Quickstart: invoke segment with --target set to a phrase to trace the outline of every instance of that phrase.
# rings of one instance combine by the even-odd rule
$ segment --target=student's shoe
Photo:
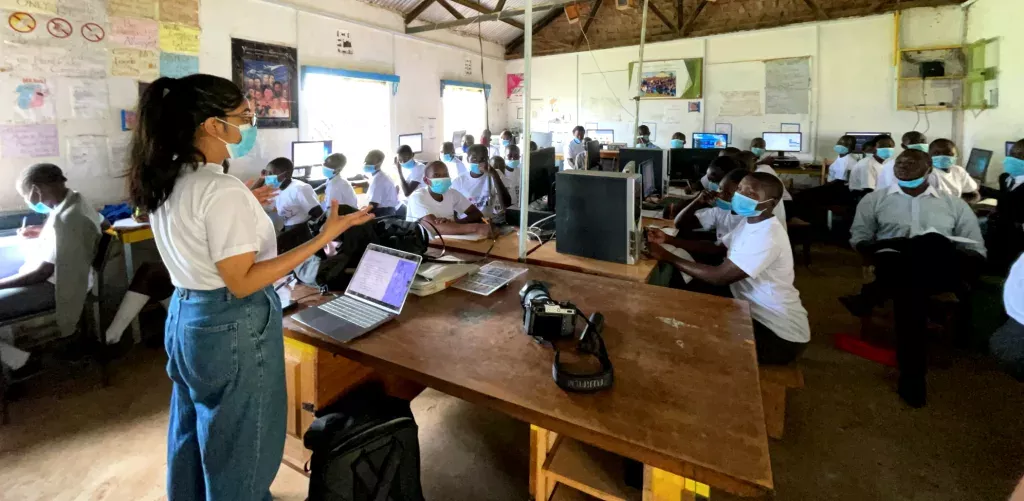
[[[863,317],[870,316],[874,308],[873,303],[862,295],[858,294],[856,295],[852,295],[840,297],[839,300],[850,313],[858,317]]]
[[[898,393],[903,401],[913,408],[923,408],[926,404],[926,382],[923,377],[905,378],[901,376],[898,385]]]

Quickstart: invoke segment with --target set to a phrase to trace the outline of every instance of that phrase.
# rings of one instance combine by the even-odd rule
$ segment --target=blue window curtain
[[[333,75],[342,77],[373,80],[391,83],[392,95],[396,95],[398,90],[400,79],[398,75],[377,73],[313,66],[303,66],[302,71],[303,77],[307,74],[312,73]]]
[[[485,98],[489,98],[491,88],[491,84],[483,84],[474,82],[470,82],[451,80],[440,80],[440,89],[441,97],[445,96],[444,95],[445,86],[453,86],[471,88],[482,89],[484,92]]]

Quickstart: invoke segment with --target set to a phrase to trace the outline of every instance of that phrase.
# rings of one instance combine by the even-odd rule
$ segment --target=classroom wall
[[[705,57],[705,93],[700,113],[686,113],[658,127],[656,144],[667,144],[672,132],[714,131],[715,117],[708,116],[707,98],[716,88],[727,87],[729,82],[715,82],[712,77],[726,66],[752,60],[811,56],[812,82],[811,106],[805,131],[805,153],[800,156],[807,160],[831,156],[835,140],[846,131],[884,131],[899,135],[915,126],[932,137],[951,137],[954,133],[953,112],[933,112],[925,114],[895,111],[894,23],[892,14],[799,25],[775,29],[731,34],[645,45],[645,60]],[[627,63],[638,59],[638,46],[535,58],[533,62],[533,99],[556,100],[561,110],[574,110],[573,120],[582,124],[588,116],[589,91],[582,85],[609,85],[624,93]],[[906,47],[956,44],[961,41],[962,9],[953,7],[911,9],[904,11],[901,24],[901,46]],[[663,118],[667,107],[687,101],[669,100],[645,100],[641,102],[640,121]],[[745,145],[763,130],[744,130],[734,127],[734,144]],[[507,110],[509,124],[516,124],[520,103],[510,102]],[[523,72],[523,60],[508,61],[508,73]],[[532,122],[533,130],[543,130],[549,124]],[[593,76],[600,68],[611,83]],[[626,106],[631,114],[634,106],[623,93]],[[624,112],[622,118],[632,123],[632,119]],[[622,141],[617,130],[616,141]]]
[[[990,51],[986,58],[986,65],[993,66],[998,64],[999,70],[997,81],[999,92],[998,108],[965,113],[964,151],[968,153],[973,146],[994,151],[993,162],[988,173],[988,184],[996,183],[1001,173],[1005,142],[1024,138],[1024,119],[1021,115],[1024,110],[1024,95],[1020,91],[1024,86],[1024,67],[1019,62],[1020,54],[1024,52],[1024,32],[1020,29],[1019,20],[1024,18],[1024,3],[1014,0],[980,0],[968,7],[966,44],[982,39],[998,38],[996,50]],[[988,61],[994,52],[996,61]],[[1000,58],[1001,53],[1008,56]]]

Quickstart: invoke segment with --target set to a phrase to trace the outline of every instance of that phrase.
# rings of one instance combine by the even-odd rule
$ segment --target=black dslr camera
[[[521,303],[524,309],[523,322],[525,332],[539,341],[551,341],[568,338],[574,335],[576,326],[575,321],[578,310],[575,305],[568,301],[557,302],[550,298],[547,286],[542,282],[530,279],[520,291]]]

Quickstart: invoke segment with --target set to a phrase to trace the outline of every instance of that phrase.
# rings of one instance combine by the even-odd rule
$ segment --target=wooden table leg
[[[530,431],[530,465],[529,488],[530,496],[536,501],[547,501],[555,487],[555,482],[549,479],[545,473],[544,468],[548,454],[551,450],[555,441],[557,434],[531,424]]]
[[[706,485],[645,464],[644,469],[644,476],[643,501],[705,501],[710,500],[710,487]]]

